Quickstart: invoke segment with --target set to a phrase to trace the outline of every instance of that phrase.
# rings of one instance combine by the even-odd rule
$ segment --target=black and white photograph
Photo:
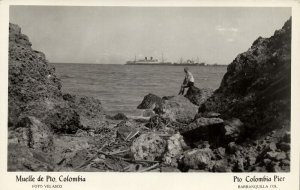
[[[266,172],[287,173],[291,171],[291,59],[292,11],[291,7],[148,7],[126,6],[64,6],[10,5],[9,11],[8,82],[8,118],[7,171],[12,172],[30,171],[59,172],[215,172],[227,173],[238,172]],[[82,180],[78,177],[71,180]]]

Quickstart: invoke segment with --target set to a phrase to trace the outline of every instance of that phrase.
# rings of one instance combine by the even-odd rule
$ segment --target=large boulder
[[[189,88],[185,96],[187,98],[194,104],[198,106],[199,106],[203,103],[212,95],[213,91],[212,89],[206,88],[200,89],[194,86],[193,86]]]
[[[167,150],[165,154],[163,159],[165,164],[168,165],[175,167],[179,166],[178,165],[178,161],[180,158],[181,154],[183,154],[184,148],[185,150],[187,146],[182,136],[178,133],[173,135],[167,140]]]
[[[205,149],[195,149],[184,152],[183,165],[189,169],[204,170],[208,171],[211,170],[214,164],[213,160],[212,162],[213,154],[212,150],[208,148],[203,148]]]
[[[223,125],[224,121],[222,119],[218,118],[206,118],[200,117],[188,125],[184,126],[179,129],[180,133],[184,136],[185,139],[188,144],[193,145],[194,142],[205,141],[209,141],[211,144],[216,145],[220,144],[223,140],[222,128],[224,124]]]
[[[131,151],[133,155],[136,160],[148,160],[152,161],[157,160],[161,160],[166,149],[167,144],[165,140],[163,139],[158,135],[154,133],[146,133],[141,135],[136,139],[134,140],[131,146]]]
[[[265,38],[259,37],[246,52],[239,54],[228,67],[226,73],[223,78],[220,86],[208,100],[202,105],[200,111],[205,112],[212,111],[220,113],[226,119],[236,117],[242,120],[246,128],[246,132],[249,137],[257,138],[257,136],[281,127],[285,122],[290,120],[291,86],[291,17],[280,30],[275,31],[274,35],[269,38]]]
[[[160,106],[162,102],[162,100],[159,96],[149,93],[149,94],[145,96],[142,102],[137,108],[140,109],[153,109],[157,106]]]
[[[155,108],[154,111],[161,116],[161,117],[170,119],[172,121],[176,121],[182,123],[188,123],[192,121],[197,113],[198,109],[198,107],[192,103],[186,98],[182,96],[176,96],[169,99],[165,100],[164,100],[161,106]]]

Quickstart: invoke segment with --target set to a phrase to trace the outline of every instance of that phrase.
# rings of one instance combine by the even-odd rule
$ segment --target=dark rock
[[[228,142],[233,141],[237,141],[242,135],[244,131],[244,127],[242,122],[238,119],[235,118],[228,120],[227,119],[224,123],[224,127],[223,127],[225,139]]]
[[[195,119],[202,117],[209,118],[217,118],[221,116],[221,114],[214,112],[200,112],[196,114]]]
[[[275,160],[277,156],[279,153],[274,151],[271,151],[266,153],[266,158],[268,158],[272,160]]]
[[[68,94],[63,94],[63,98],[65,101],[69,101],[70,102],[75,103],[76,97],[75,95],[70,94],[66,93]]]
[[[207,149],[195,149],[184,152],[184,157],[183,161],[184,165],[191,169],[202,169],[207,171],[211,169],[212,169],[213,165],[212,159],[213,155],[213,153],[211,149],[205,148]]]
[[[126,115],[123,113],[117,113],[116,115],[112,116],[107,116],[108,119],[117,120],[127,120],[128,119]]]
[[[208,141],[202,141],[202,140],[193,144],[197,145],[197,148],[202,149],[206,148],[210,148],[210,145]]]
[[[136,108],[141,109],[153,109],[157,106],[161,105],[162,101],[163,100],[159,97],[155,95],[150,93],[151,94],[146,95],[143,100],[141,104]]]
[[[179,130],[180,132],[184,137],[186,141],[189,145],[193,144],[194,142],[198,142],[199,140],[204,141],[208,141],[210,144],[218,146],[221,142],[223,137],[222,131],[221,131],[223,124],[223,120],[219,118],[199,118],[186,126],[182,126]]]
[[[214,149],[214,151],[213,151],[216,158],[219,159],[223,159],[226,155],[226,149],[222,147],[218,147],[220,148]]]
[[[282,142],[280,143],[278,144],[280,145],[278,145],[280,149],[280,150],[285,151],[290,151],[290,143]]]
[[[287,158],[287,157],[285,153],[286,152],[280,152],[276,155],[275,159],[279,161],[279,160],[283,160]]]
[[[290,161],[285,159],[281,161],[282,166],[283,165],[285,165],[289,166],[290,165]]]
[[[234,142],[230,142],[227,147],[227,151],[232,154],[236,153],[237,151],[241,150],[242,147],[239,145],[238,145]]]
[[[277,172],[275,173],[283,172],[282,168],[279,166],[279,163],[275,163],[275,165],[274,163],[270,171],[271,172]]]
[[[263,160],[263,162],[266,166],[270,165],[272,161],[269,159],[267,158]]]
[[[187,126],[186,126],[181,129],[180,128],[180,132],[184,134],[185,133],[201,128],[202,130],[203,128],[206,134],[207,134],[208,129],[206,128],[210,126],[223,124],[224,121],[222,119],[218,118],[204,118],[203,117],[196,119],[196,120]]]
[[[167,145],[166,141],[154,133],[144,133],[146,134],[141,134],[138,138],[134,140],[131,146],[131,151],[133,155],[136,160],[148,160],[152,161],[157,160],[161,160],[166,149]]]
[[[232,168],[229,166],[227,161],[225,160],[220,160],[216,161],[213,167],[213,171],[216,172],[232,172]]]
[[[286,131],[284,134],[283,141],[289,143],[291,142],[291,136],[290,131]]]
[[[206,88],[200,89],[194,86],[193,86],[189,88],[185,96],[187,98],[194,104],[198,106],[199,106],[203,103],[212,95],[213,91],[214,90]]]

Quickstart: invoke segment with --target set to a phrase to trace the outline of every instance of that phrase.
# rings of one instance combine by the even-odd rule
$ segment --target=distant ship
[[[197,58],[197,61],[192,60],[194,59],[189,59],[185,61],[183,61],[182,57],[179,62],[179,63],[174,62],[173,65],[176,66],[205,66],[205,63],[203,62],[200,63],[199,60],[199,58]]]
[[[135,59],[132,61],[128,61],[127,60],[126,65],[164,65],[181,66],[223,66],[225,65],[221,65],[215,64],[217,63],[211,65],[204,62],[200,62],[198,56],[195,62],[193,59],[189,59],[185,61],[184,62],[182,58],[180,58],[179,62],[173,62],[175,63],[170,62],[166,62],[165,63],[164,58],[162,53],[162,58],[160,62],[158,59],[153,59],[153,57],[146,57],[143,59],[141,59],[137,60],[135,55]]]
[[[170,65],[173,63],[169,62],[165,62],[163,56],[162,57],[161,61],[160,61],[157,59],[153,59],[153,57],[145,57],[144,59],[136,60],[136,56],[134,60],[135,61],[128,61],[127,60],[126,65]]]

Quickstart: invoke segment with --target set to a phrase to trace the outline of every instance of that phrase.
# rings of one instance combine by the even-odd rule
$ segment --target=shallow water
[[[62,89],[64,93],[69,93],[73,94],[91,96],[100,99],[105,109],[112,114],[122,112],[126,114],[126,115],[137,116],[141,115],[141,110],[137,110],[136,108],[143,99],[143,97],[149,93],[155,94],[159,96],[168,96],[178,94],[182,82],[184,77],[183,66],[179,66],[131,65],[122,65],[88,64],[63,64],[58,63],[53,64],[56,68],[56,72],[62,83]],[[189,70],[193,73],[195,80],[195,86],[202,88],[210,88],[214,89],[218,88],[225,73],[227,67],[219,66],[214,67],[212,66],[207,67],[199,66],[191,66]]]

